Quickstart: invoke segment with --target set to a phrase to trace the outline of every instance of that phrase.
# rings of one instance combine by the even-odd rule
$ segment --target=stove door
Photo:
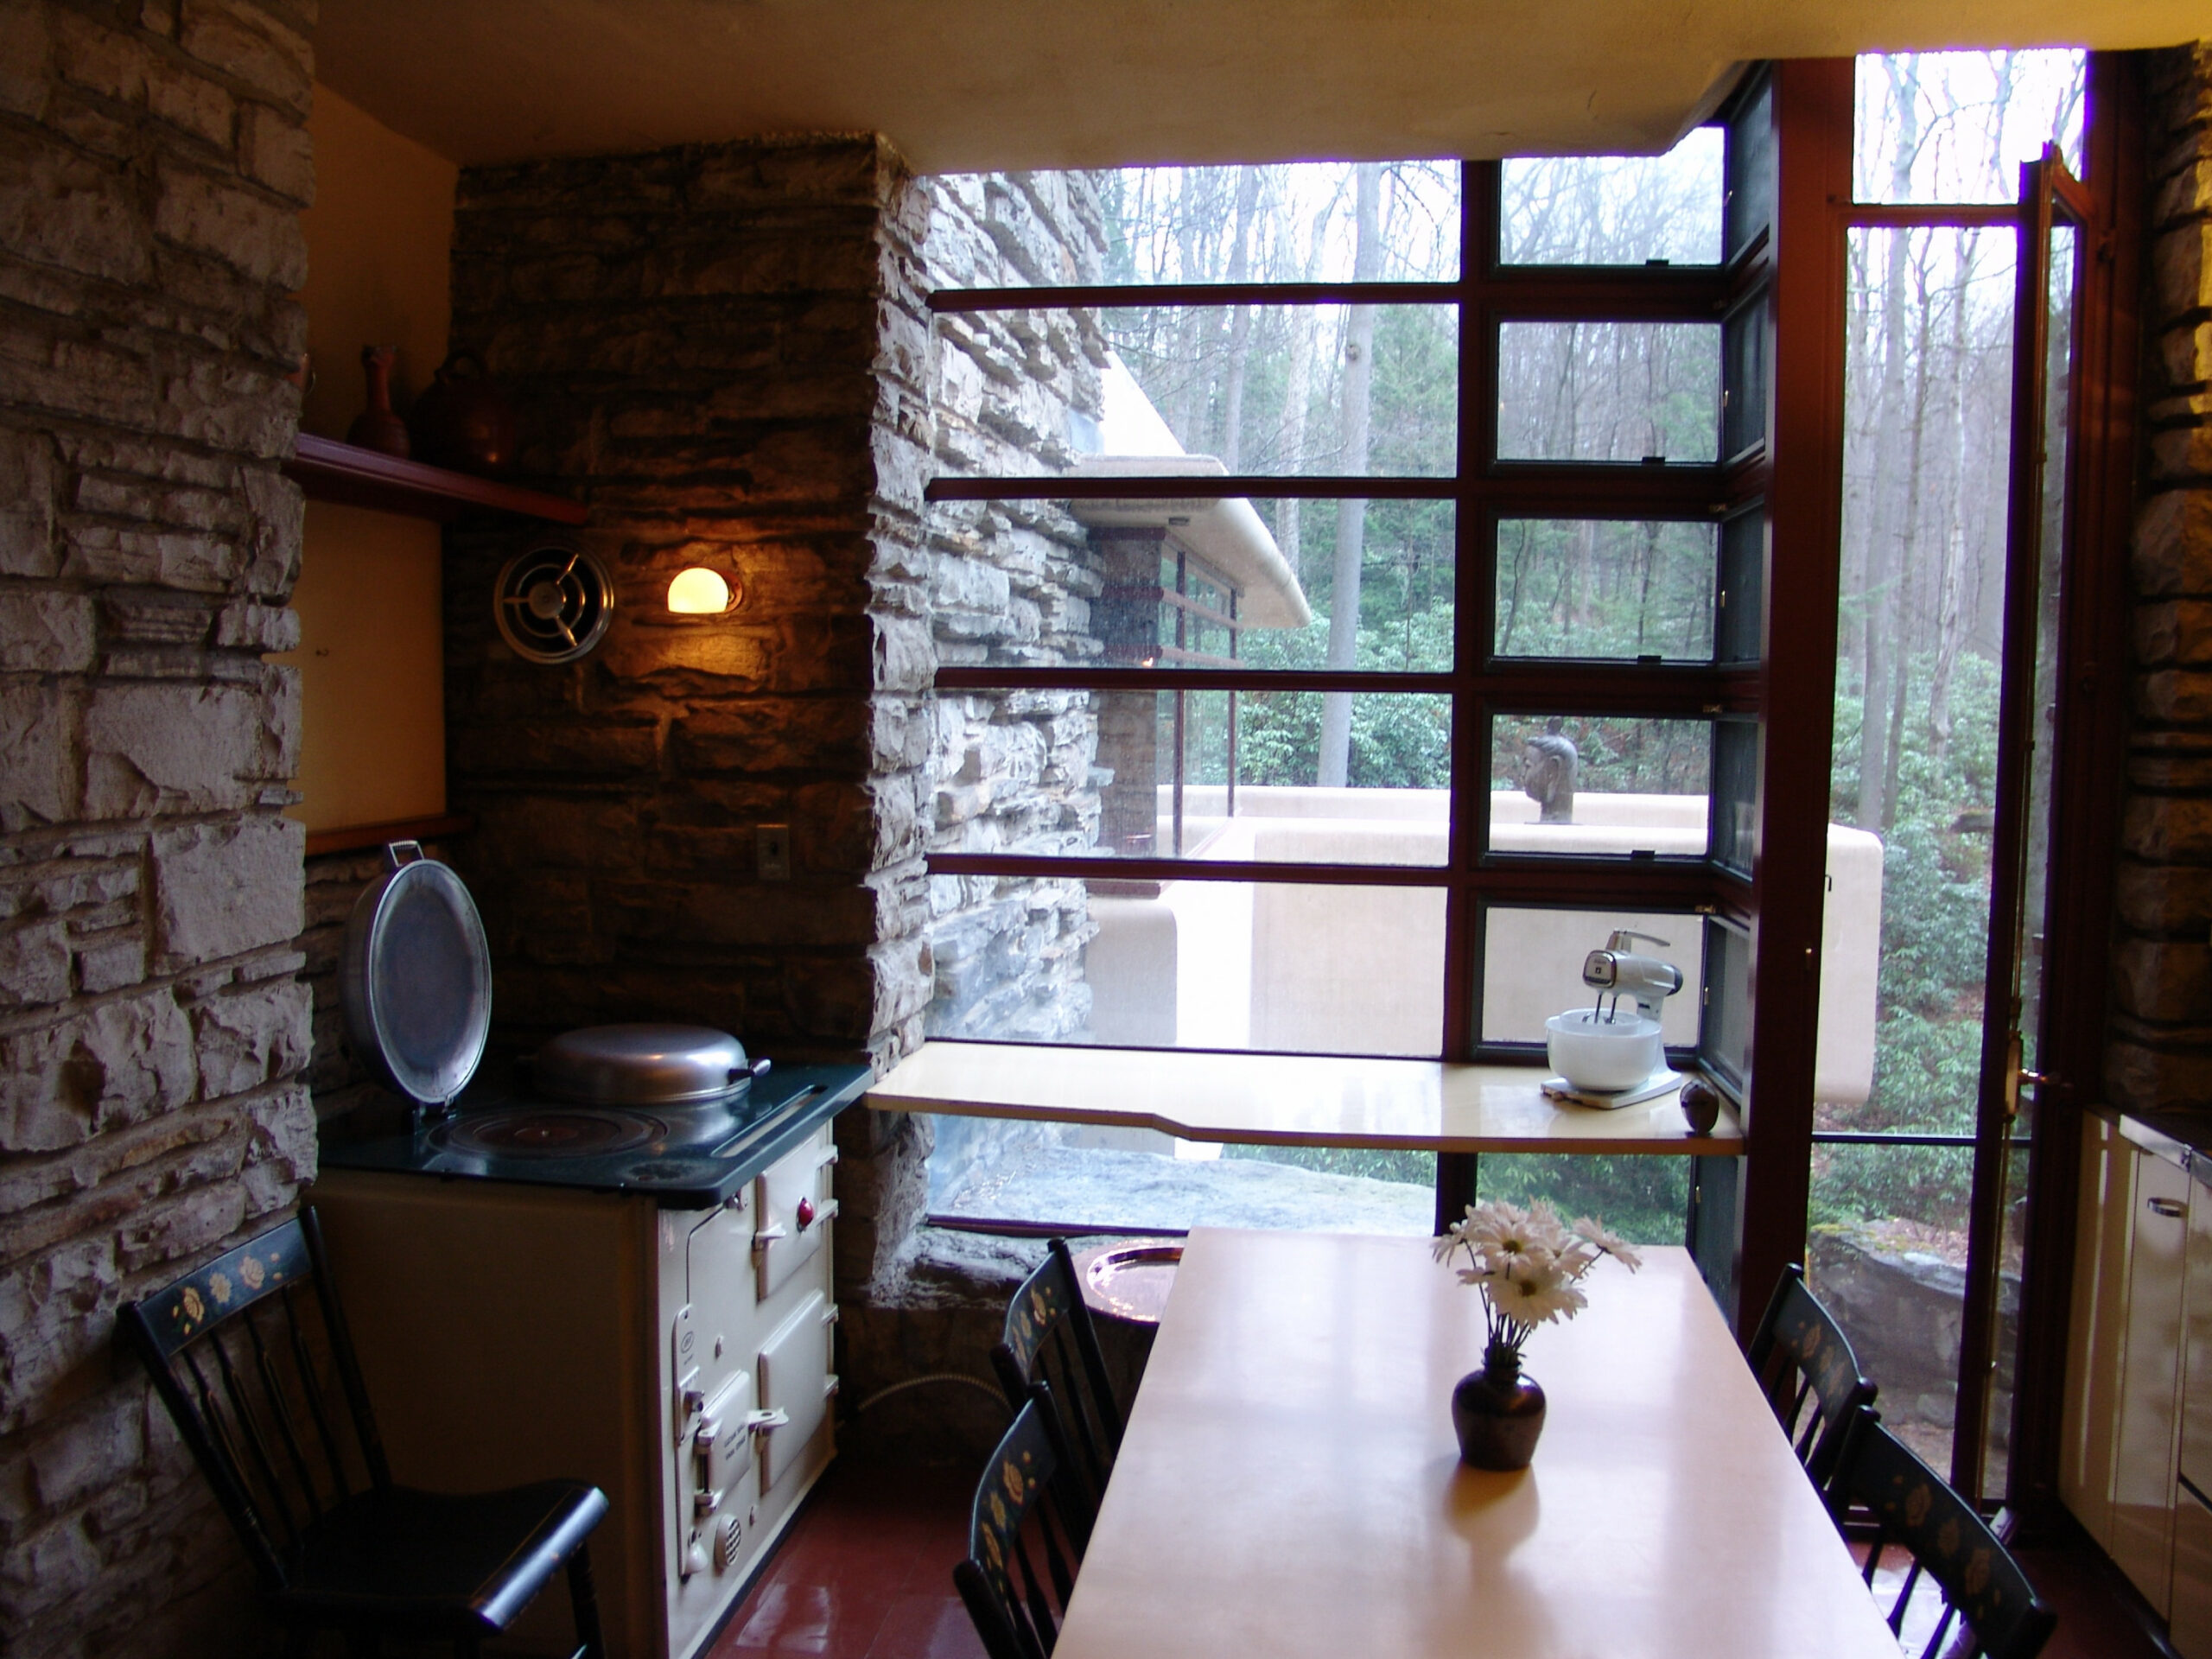
[[[823,1170],[836,1160],[836,1151],[818,1140],[797,1148],[758,1176],[754,1185],[755,1225],[754,1242],[758,1299],[764,1303],[819,1252],[836,1207],[826,1189]]]
[[[802,1463],[804,1451],[821,1427],[838,1383],[830,1371],[831,1330],[837,1311],[818,1290],[807,1297],[793,1314],[770,1337],[758,1356],[757,1376],[763,1413],[781,1414],[783,1421],[764,1427],[759,1438],[760,1494],[766,1498],[785,1472]]]

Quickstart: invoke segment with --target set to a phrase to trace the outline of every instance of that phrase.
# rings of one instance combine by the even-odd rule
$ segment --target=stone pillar
[[[931,346],[918,272],[927,199],[879,140],[854,137],[747,143],[470,169],[461,177],[454,244],[454,342],[478,346],[522,408],[521,475],[587,501],[592,521],[580,538],[614,574],[613,626],[593,655],[559,668],[524,662],[499,639],[491,604],[499,567],[537,532],[507,528],[450,535],[445,569],[449,802],[480,825],[451,849],[485,915],[499,983],[496,1039],[522,1047],[565,1027],[629,1019],[698,1020],[779,1058],[864,1058],[887,1066],[917,1042],[932,981],[921,827],[932,673],[921,498],[931,435]],[[855,1111],[841,1124],[839,1258],[843,1294],[863,1296],[918,1213],[922,1133]],[[742,602],[726,618],[672,618],[664,600],[671,576],[699,563],[741,583]],[[791,827],[791,879],[764,880],[755,867],[760,825]]]
[[[301,498],[277,470],[296,427],[303,317],[289,296],[305,274],[298,214],[314,188],[307,137],[314,0],[152,0],[145,5],[18,0],[0,9],[0,278],[7,295],[0,351],[0,1651],[31,1656],[248,1651],[254,1600],[240,1551],[137,1367],[114,1347],[116,1308],[276,1220],[315,1169],[314,1119],[303,1080],[309,1019],[292,939],[302,929],[302,833],[281,816],[297,760],[298,696],[293,674],[263,659],[297,643],[288,599],[299,562]]]
[[[2148,355],[2143,404],[2148,442],[2133,554],[2135,663],[2115,950],[2114,1014],[2106,1071],[2108,1099],[2128,1110],[2212,1105],[2212,41],[2151,54],[2148,74],[2149,290],[2145,296]]]

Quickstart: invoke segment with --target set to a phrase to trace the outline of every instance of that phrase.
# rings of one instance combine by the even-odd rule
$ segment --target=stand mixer
[[[1581,972],[1584,983],[1598,993],[1594,1007],[1571,1010],[1547,1020],[1548,1056],[1552,1067],[1575,1090],[1610,1095],[1637,1089],[1666,1070],[1659,1017],[1664,999],[1681,990],[1684,978],[1679,967],[1659,957],[1637,954],[1631,948],[1637,941],[1670,949],[1668,940],[1632,930],[1618,928],[1611,933],[1605,946],[1586,954]],[[1632,1012],[1624,1016],[1618,1006],[1623,995],[1630,999]]]
[[[1671,948],[1667,939],[1624,928],[1611,932],[1605,947],[1587,953],[1582,970],[1583,982],[1599,992],[1598,1011],[1604,1012],[1608,993],[1612,997],[1613,1013],[1606,1018],[1616,1018],[1620,995],[1630,995],[1638,1016],[1657,1020],[1663,999],[1680,991],[1684,979],[1679,967],[1656,957],[1635,954],[1628,948],[1634,941],[1644,941],[1663,949]]]

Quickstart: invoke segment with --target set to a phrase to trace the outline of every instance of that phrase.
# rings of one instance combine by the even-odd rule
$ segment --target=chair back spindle
[[[1039,1382],[1047,1386],[1072,1473],[1087,1496],[1081,1510],[1096,1511],[1122,1442],[1122,1421],[1095,1327],[1083,1298],[1071,1255],[1064,1239],[1048,1240],[1046,1260],[1031,1274],[1013,1297],[992,1361],[1011,1409],[1020,1411]],[[1087,1528],[1077,1548],[1087,1543]]]
[[[1872,1591],[1886,1550],[1901,1547],[1910,1560],[1885,1616],[1894,1635],[1918,1644],[1922,1659],[2033,1659],[2055,1628],[2056,1615],[2039,1600],[2021,1569],[1977,1511],[1879,1421],[1878,1413],[1862,1406],[1849,1421],[1834,1484],[1839,1496],[1866,1511],[1875,1530],[1862,1575]],[[1932,1586],[1936,1607],[1916,1605],[1916,1598]],[[1929,1629],[1923,1644],[1919,1633],[1923,1624]]]
[[[391,1484],[350,1351],[320,1275],[321,1240],[311,1212],[232,1250],[122,1313],[123,1326],[267,1587],[282,1589],[310,1526],[359,1492]]]
[[[1073,1564],[1079,1557],[1076,1532],[1064,1507],[1065,1446],[1047,1399],[1029,1398],[988,1462],[972,1505],[968,1557],[954,1567],[954,1580],[989,1659],[1050,1659],[1074,1583]]]
[[[1749,1363],[1810,1478],[1824,1493],[1829,1487],[1853,1413],[1876,1400],[1877,1386],[1866,1376],[1839,1324],[1806,1286],[1802,1265],[1787,1266],[1746,1352]]]
[[[587,1537],[609,1508],[605,1495],[587,1483],[556,1479],[465,1497],[420,1491],[394,1484],[337,1296],[316,1217],[311,1209],[119,1311],[119,1324],[256,1566],[271,1615],[288,1630],[287,1653],[308,1652],[315,1630],[342,1630],[353,1652],[375,1652],[385,1631],[447,1637],[458,1655],[475,1656],[565,1567],[581,1659],[604,1659]]]

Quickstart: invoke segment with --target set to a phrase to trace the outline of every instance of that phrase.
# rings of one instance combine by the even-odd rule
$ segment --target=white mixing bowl
[[[1662,1067],[1664,1062],[1660,1023],[1635,1014],[1604,1015],[1586,1007],[1562,1013],[1546,1020],[1549,1065],[1576,1088],[1599,1092],[1615,1092],[1638,1086]]]

